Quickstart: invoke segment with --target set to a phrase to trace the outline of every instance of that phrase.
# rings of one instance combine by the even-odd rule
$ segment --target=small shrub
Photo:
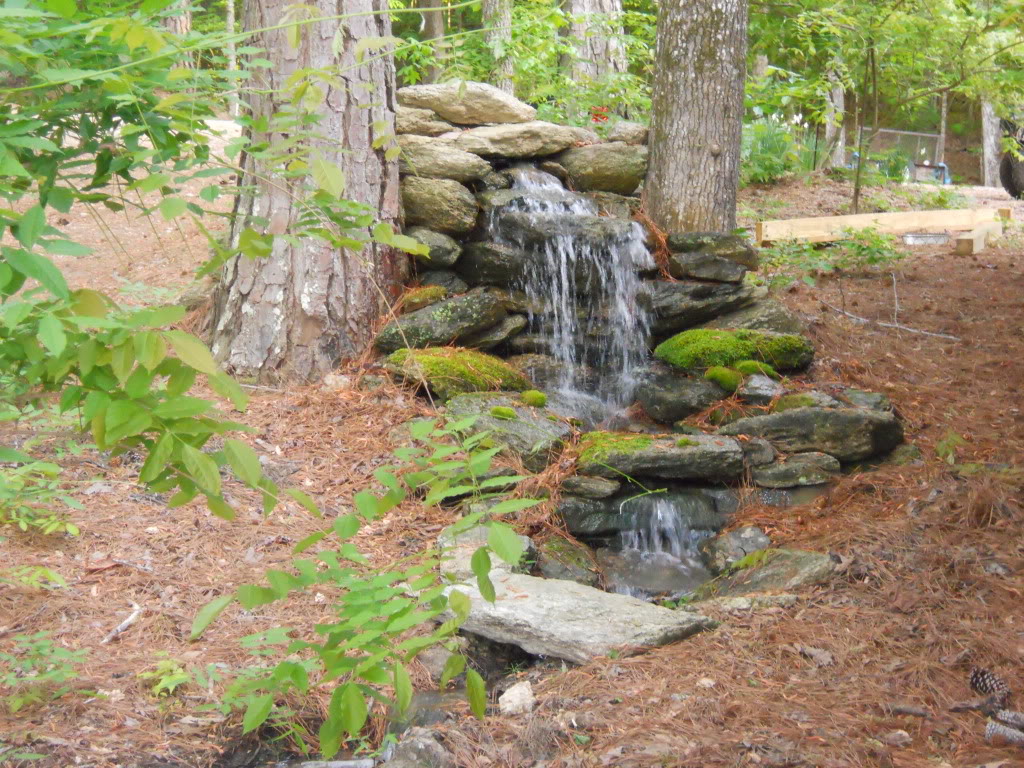
[[[733,393],[737,390],[742,382],[742,376],[738,371],[722,366],[714,366],[705,371],[704,378],[713,382],[727,392]]]
[[[532,407],[544,407],[547,403],[547,395],[544,393],[537,390],[526,390],[520,394],[520,398],[523,403]]]
[[[764,118],[743,126],[741,157],[741,184],[745,186],[752,183],[767,184],[775,183],[798,168],[800,163],[799,146],[790,129],[786,124],[770,118]]]
[[[906,252],[897,247],[895,237],[870,228],[856,230],[848,228],[843,230],[844,240],[829,250],[837,253],[836,267],[846,270],[859,270],[890,266],[906,257]]]
[[[74,666],[84,661],[87,650],[71,651],[54,644],[46,631],[30,635],[15,636],[16,651],[12,654],[0,652],[0,689],[6,693],[0,698],[12,714],[17,712],[32,704],[49,702],[61,697],[72,690],[71,686],[64,685],[80,676]]]

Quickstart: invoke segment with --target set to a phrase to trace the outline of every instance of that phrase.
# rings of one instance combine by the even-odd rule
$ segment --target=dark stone
[[[416,255],[416,261],[429,267],[449,267],[455,264],[462,252],[462,248],[457,241],[447,235],[421,227],[410,227],[404,233],[430,248],[427,255]]]
[[[670,254],[668,260],[669,273],[674,277],[682,279],[686,278],[727,283],[738,283],[742,281],[747,270],[745,266],[724,258],[701,252],[689,253]]]
[[[536,261],[536,257],[523,250],[492,242],[476,242],[466,245],[457,266],[458,273],[469,285],[493,285],[503,287],[509,287],[521,281],[523,275]]]
[[[702,541],[698,546],[710,570],[715,574],[722,573],[735,563],[752,553],[770,547],[771,541],[759,527],[747,526]]]
[[[753,437],[741,443],[746,464],[751,467],[757,467],[765,465],[775,461],[777,453],[770,443],[766,440],[762,438]]]
[[[459,341],[463,346],[472,347],[486,350],[491,349],[507,341],[522,331],[527,326],[527,319],[523,315],[509,314],[498,324],[482,331],[464,337]]]
[[[600,584],[600,575],[597,570],[593,554],[589,547],[582,543],[555,536],[537,545],[538,554],[537,567],[544,578],[568,580],[594,587]]]
[[[644,297],[649,303],[653,316],[653,331],[659,335],[667,335],[699,325],[725,313],[741,309],[755,301],[759,294],[758,290],[752,286],[723,283],[714,283],[687,281],[672,282],[662,281],[645,281],[644,286]]]
[[[742,569],[730,575],[704,585],[696,591],[698,599],[741,596],[766,591],[790,591],[799,587],[818,584],[828,580],[834,572],[835,564],[828,555],[809,551],[782,549],[767,552],[763,563]]]
[[[576,475],[571,475],[562,482],[562,490],[567,494],[590,499],[600,499],[612,496],[621,489],[621,481],[594,476]]]
[[[404,347],[420,348],[447,345],[461,338],[492,327],[505,318],[505,309],[499,299],[486,293],[480,293],[455,297],[405,315],[388,323],[378,336],[375,343],[377,348],[385,352],[391,352]]]
[[[700,253],[725,259],[742,265],[753,272],[760,266],[756,250],[742,236],[708,232],[691,232],[684,233],[670,234],[667,239],[668,250],[672,253]]]
[[[806,486],[816,486],[829,482],[841,469],[840,462],[832,456],[821,452],[807,452],[794,454],[776,462],[754,468],[752,474],[754,482],[763,487],[776,488],[786,488]]]
[[[737,391],[739,398],[745,402],[755,405],[768,405],[776,398],[782,395],[784,389],[781,384],[768,376],[761,374],[755,374],[745,378],[743,382]]]
[[[891,411],[893,406],[889,398],[884,394],[861,390],[853,388],[844,388],[841,393],[841,397],[853,406],[882,411]]]
[[[578,466],[579,473],[609,477],[654,477],[672,479],[725,481],[737,479],[743,471],[742,451],[737,441],[712,435],[649,437],[596,432],[584,436]]]
[[[665,364],[652,363],[640,375],[640,381],[636,392],[637,398],[649,416],[659,422],[671,423],[704,410],[718,400],[729,395],[716,384],[702,377],[689,376],[684,373]]]
[[[766,330],[781,333],[803,334],[806,330],[806,325],[798,316],[775,299],[765,297],[755,299],[750,305],[735,311],[730,311],[706,323],[704,327],[726,329]]]
[[[468,233],[476,226],[478,208],[476,200],[472,193],[459,182],[449,179],[426,178],[409,176],[401,180],[402,202],[407,225],[421,225],[432,230],[447,233]]]
[[[451,271],[447,270],[433,270],[424,272],[420,276],[420,283],[425,286],[436,285],[441,286],[447,289],[449,295],[453,295],[465,293],[469,287],[458,275]]]

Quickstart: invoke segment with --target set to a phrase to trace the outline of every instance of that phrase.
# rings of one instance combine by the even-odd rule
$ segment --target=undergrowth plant
[[[796,240],[782,240],[761,251],[761,274],[759,278],[771,289],[783,288],[799,280],[812,287],[816,285],[817,278],[822,275],[835,275],[840,278],[847,273],[860,273],[891,268],[906,257],[906,252],[897,246],[895,237],[870,228],[856,230],[847,228],[843,232],[843,239],[827,246]]]
[[[55,700],[73,690],[72,686],[66,684],[78,678],[79,673],[75,666],[83,663],[87,654],[86,650],[71,651],[54,643],[47,631],[29,635],[19,635],[14,638],[15,648],[14,653],[0,652],[0,699],[12,715],[33,705]]]

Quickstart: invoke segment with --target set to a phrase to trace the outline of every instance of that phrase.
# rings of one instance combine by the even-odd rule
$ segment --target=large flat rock
[[[484,83],[468,81],[455,81],[441,84],[419,84],[400,88],[397,93],[398,102],[402,106],[432,110],[443,118],[454,123],[465,124],[498,123],[519,123],[533,120],[536,115],[536,109],[495,87]]]
[[[578,139],[574,128],[541,121],[531,121],[522,123],[483,126],[463,131],[455,140],[455,146],[462,150],[486,157],[518,158],[551,155],[572,146]]]
[[[640,436],[626,433],[591,432],[582,437],[578,473],[615,478],[625,475],[690,480],[727,481],[736,479],[743,473],[743,454],[740,444],[734,439],[711,435]]]
[[[531,654],[555,657],[579,664],[607,655],[613,650],[645,649],[664,645],[690,636],[715,625],[711,619],[700,614],[663,608],[628,596],[604,592],[575,582],[557,579],[545,579],[502,571],[492,574],[496,595],[495,603],[485,601],[475,586],[459,585],[451,587],[467,594],[471,601],[471,610],[461,629],[497,642],[514,644]]]

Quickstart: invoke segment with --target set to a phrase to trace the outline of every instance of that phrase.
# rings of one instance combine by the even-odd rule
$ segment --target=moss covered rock
[[[700,376],[691,376],[673,367],[660,363],[654,363],[646,367],[640,374],[636,395],[647,414],[657,421],[665,423],[671,423],[702,411],[717,401],[727,396],[727,392],[715,383]]]
[[[428,247],[428,254],[416,254],[416,260],[429,268],[437,269],[450,267],[455,264],[462,252],[462,248],[457,241],[445,234],[422,227],[414,227],[407,228],[405,234]]]
[[[581,438],[578,471],[582,474],[612,477],[630,476],[717,481],[725,481],[737,478],[743,471],[742,451],[738,442],[709,435],[693,435],[681,446],[677,436],[649,436],[597,431],[586,434]]]
[[[375,341],[377,348],[384,352],[392,352],[404,347],[421,348],[445,345],[490,328],[498,324],[505,318],[506,312],[502,300],[490,294],[481,292],[451,298],[405,315],[385,325]]]
[[[436,285],[434,286],[422,286],[411,289],[404,294],[402,298],[401,308],[404,313],[414,312],[436,303],[446,298],[448,293],[447,289],[442,286]]]
[[[535,390],[527,390],[521,393],[520,398],[524,404],[533,407],[544,407],[547,403],[547,395],[541,391]]]
[[[523,375],[500,359],[477,351],[462,348],[443,347],[422,349],[401,349],[391,354],[386,361],[384,367],[410,381],[422,381],[441,399],[446,400],[461,393],[503,390],[519,390],[529,387],[530,383]]]
[[[472,230],[476,223],[478,207],[474,194],[461,183],[450,179],[440,179],[409,176],[401,180],[401,194],[406,223],[410,225],[421,225],[434,231],[445,233],[466,233]]]
[[[763,362],[752,360],[746,360],[738,362],[734,367],[736,370],[746,376],[750,376],[759,374],[767,376],[774,379],[778,379],[779,375],[771,365]]]
[[[592,551],[584,544],[558,536],[554,536],[537,545],[538,554],[537,565],[540,572],[545,578],[569,580],[595,587],[599,586],[600,578]]]
[[[841,402],[825,393],[813,390],[799,392],[793,392],[784,395],[777,400],[773,406],[772,411],[779,413],[798,408],[814,407],[819,408],[837,408],[842,406]]]
[[[725,391],[732,393],[736,392],[743,380],[742,376],[738,371],[722,366],[714,366],[705,370],[704,378],[715,383]]]
[[[821,485],[830,481],[841,469],[839,461],[832,456],[821,452],[807,452],[793,455],[770,464],[754,468],[752,474],[755,483],[763,487],[774,488],[786,488]]]
[[[675,335],[657,346],[654,353],[657,358],[684,370],[699,370],[717,366],[730,366],[745,360],[754,360],[765,362],[778,370],[797,370],[808,367],[813,358],[813,349],[808,340],[801,336],[792,334],[778,334],[762,331],[744,330],[692,329]]]

